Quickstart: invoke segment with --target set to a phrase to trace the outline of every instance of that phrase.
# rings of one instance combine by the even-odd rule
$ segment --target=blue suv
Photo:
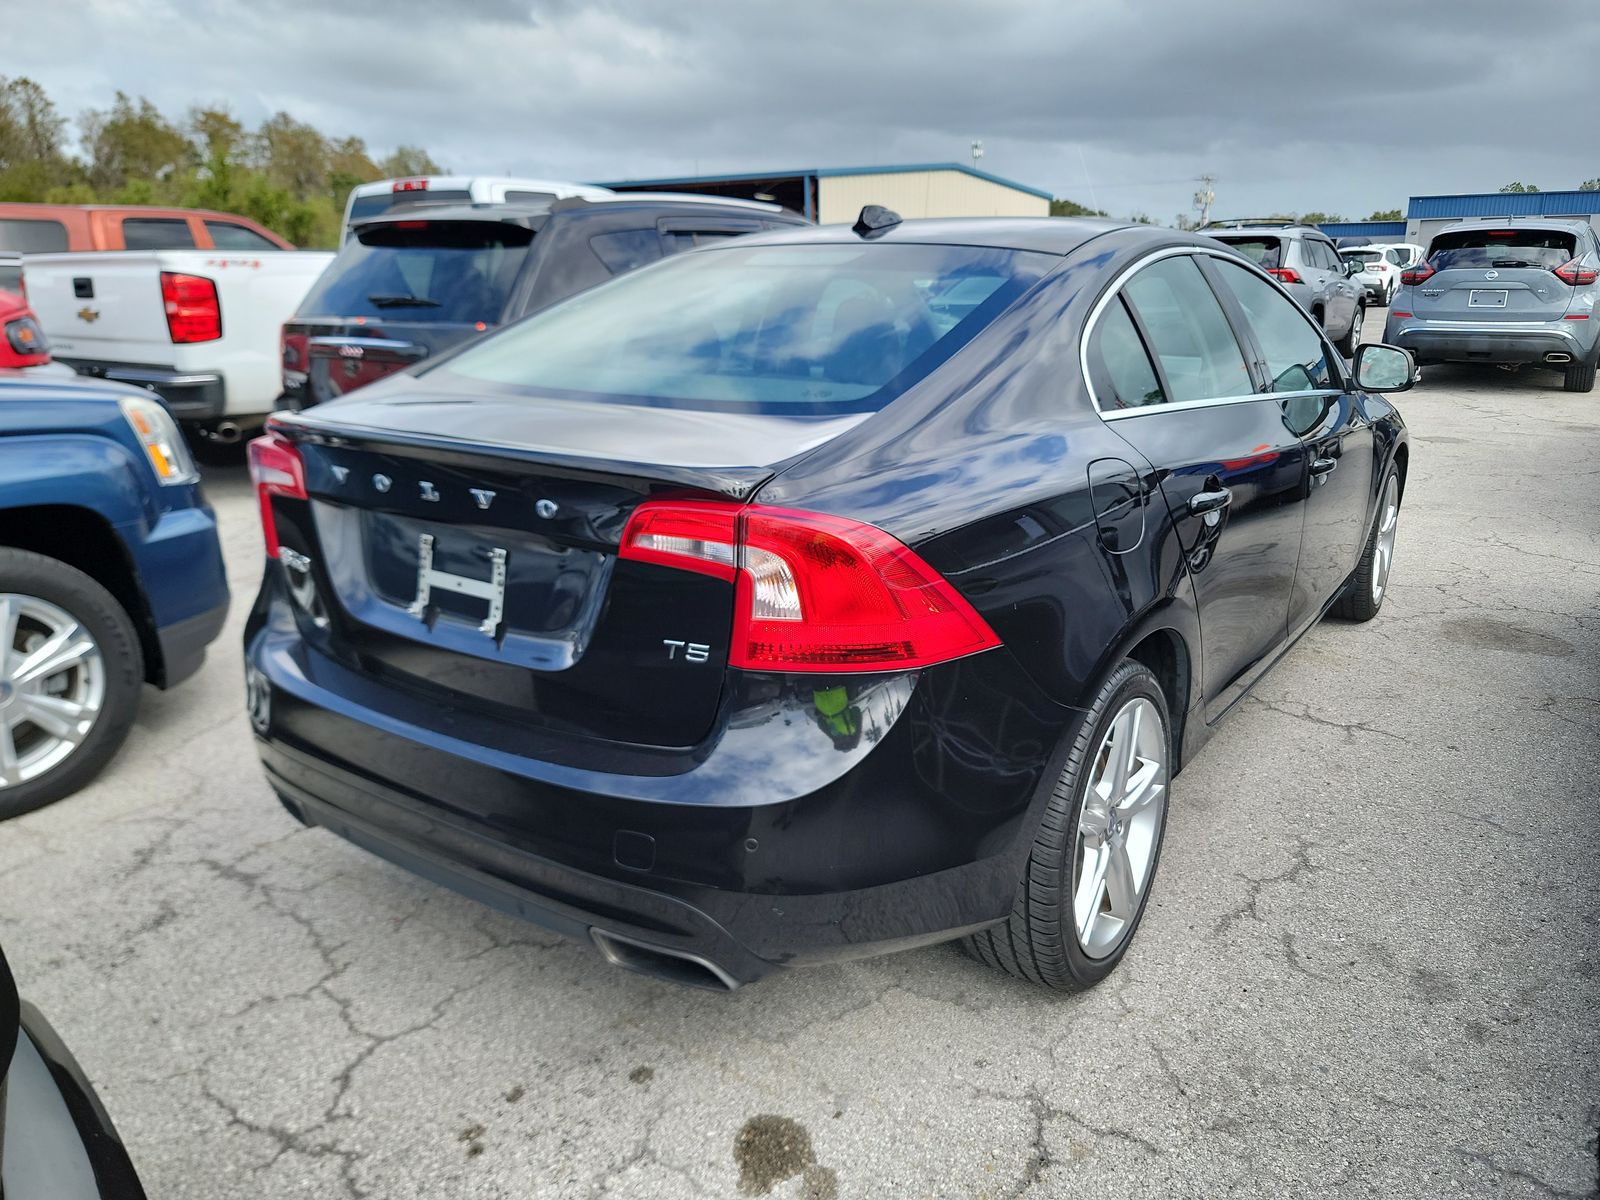
[[[214,514],[202,496],[197,472],[173,420],[157,398],[134,388],[54,374],[51,366],[0,372],[0,820],[57,800],[86,784],[117,751],[136,715],[143,682],[167,688],[194,674],[226,617],[229,598]]]

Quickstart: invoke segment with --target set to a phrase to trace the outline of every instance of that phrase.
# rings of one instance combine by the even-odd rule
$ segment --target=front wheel
[[[120,747],[136,714],[143,677],[142,652],[131,620],[116,599],[91,577],[53,558],[15,549],[0,549],[0,819],[16,816],[66,796],[89,782]]]
[[[1336,347],[1346,359],[1353,358],[1360,341],[1365,314],[1365,306],[1358,302],[1354,311],[1349,329],[1343,338],[1336,342]]]
[[[1353,621],[1365,622],[1376,616],[1386,595],[1387,583],[1392,563],[1400,500],[1397,470],[1391,466],[1381,492],[1378,515],[1361,560],[1348,582],[1336,609],[1337,615]]]
[[[1159,859],[1165,826],[1172,739],[1168,705],[1158,680],[1144,664],[1124,659],[1101,688],[1076,739],[1041,822],[1009,917],[1002,924],[966,938],[963,945],[973,957],[1015,976],[1056,989],[1086,988],[1107,976],[1125,955],[1143,914]]]

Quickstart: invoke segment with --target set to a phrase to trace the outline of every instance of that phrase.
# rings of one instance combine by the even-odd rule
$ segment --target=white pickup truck
[[[301,251],[246,253],[198,250],[80,252],[26,255],[23,267],[28,299],[49,339],[55,359],[84,374],[136,384],[160,394],[175,417],[203,439],[229,444],[247,434],[271,412],[281,391],[281,328],[334,255],[330,253]]]

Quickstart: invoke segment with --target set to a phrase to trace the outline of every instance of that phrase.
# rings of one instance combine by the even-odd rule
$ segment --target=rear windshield
[[[1381,251],[1371,250],[1350,250],[1341,252],[1341,257],[1347,261],[1373,262],[1380,261],[1383,256]]]
[[[65,225],[57,220],[29,218],[0,218],[0,250],[9,250],[24,253],[40,253],[64,251],[69,250],[69,240]]]
[[[381,317],[394,321],[470,324],[499,322],[514,282],[528,254],[534,235],[528,228],[498,222],[416,220],[384,224],[358,231],[317,281],[297,311],[300,317]]]
[[[1251,237],[1224,237],[1219,239],[1234,247],[1264,270],[1278,269],[1282,264],[1281,242],[1278,238],[1249,236]]]
[[[1428,260],[1435,270],[1455,268],[1511,268],[1526,267],[1554,269],[1575,258],[1576,239],[1572,233],[1532,229],[1477,229],[1438,235],[1430,245]]]
[[[395,209],[456,202],[471,201],[471,191],[464,189],[440,189],[438,190],[390,191],[355,197],[352,202],[348,220],[351,222],[380,215]]]
[[[744,247],[731,244],[665,260],[582,294],[469,348],[436,369],[521,392],[687,409],[766,412],[802,416],[876,411],[955,352],[1057,261],[1052,255],[987,248],[909,244],[820,244]]]

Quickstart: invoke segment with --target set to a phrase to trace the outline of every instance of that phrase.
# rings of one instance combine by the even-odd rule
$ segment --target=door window
[[[1267,364],[1271,392],[1299,392],[1339,387],[1328,345],[1314,328],[1301,308],[1251,271],[1227,260],[1217,258],[1215,265],[1225,284],[1238,300],[1244,311]]]
[[[661,239],[655,228],[619,230],[595,235],[589,239],[591,248],[607,269],[614,275],[641,267],[662,257]]]
[[[30,218],[0,219],[0,248],[25,253],[44,253],[69,250],[69,239],[65,225],[56,220]]]
[[[128,250],[150,250],[195,248],[195,243],[187,220],[172,218],[125,218],[122,225],[124,247]]]
[[[1164,403],[1166,398],[1143,342],[1120,296],[1107,307],[1095,329],[1090,347],[1090,367],[1097,399],[1102,408],[1124,409]]]
[[[205,220],[204,225],[212,240],[214,247],[218,249],[248,251],[276,251],[281,248],[259,233],[244,226],[230,222]]]
[[[1168,400],[1175,402],[1248,395],[1255,391],[1242,352],[1216,296],[1191,257],[1165,257],[1138,272],[1123,289],[1148,334],[1168,385]]]

